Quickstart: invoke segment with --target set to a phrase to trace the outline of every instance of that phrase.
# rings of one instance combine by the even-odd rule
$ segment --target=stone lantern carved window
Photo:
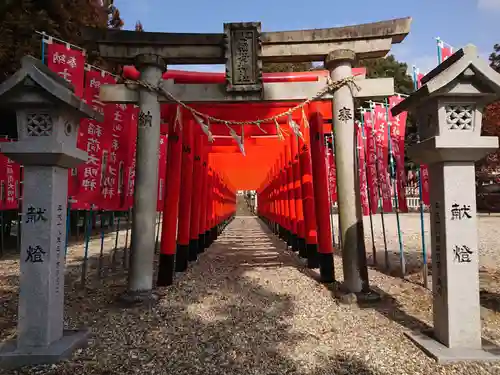
[[[460,105],[450,104],[445,106],[446,112],[446,119],[447,125],[449,130],[468,130],[472,131],[474,126],[473,119],[474,121],[474,111],[475,109],[473,105]]]
[[[52,119],[50,115],[45,113],[27,113],[27,136],[51,136],[53,129],[53,124]]]

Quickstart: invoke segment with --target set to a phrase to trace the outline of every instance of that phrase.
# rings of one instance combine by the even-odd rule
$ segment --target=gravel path
[[[430,293],[422,287],[372,270],[369,278],[383,295],[383,301],[372,307],[338,305],[328,288],[313,281],[294,254],[287,251],[255,217],[237,217],[215,244],[184,274],[179,277],[174,287],[159,289],[160,303],[150,310],[139,308],[124,310],[114,303],[126,282],[122,273],[111,274],[98,284],[89,283],[90,287],[82,290],[70,274],[67,281],[66,318],[70,327],[87,326],[94,332],[89,348],[78,351],[70,361],[57,365],[25,369],[22,374],[242,374],[363,374],[367,375],[426,374],[500,374],[500,366],[493,364],[457,364],[445,367],[437,366],[403,336],[404,329],[424,327],[431,320]],[[5,315],[0,336],[2,340],[15,329],[17,261],[0,261],[0,300],[10,313]],[[484,335],[500,344],[500,310],[493,304],[483,310]],[[499,277],[495,274],[482,274],[482,280],[498,291]],[[336,257],[336,273],[342,278],[340,259]],[[10,277],[4,276],[9,262]]]

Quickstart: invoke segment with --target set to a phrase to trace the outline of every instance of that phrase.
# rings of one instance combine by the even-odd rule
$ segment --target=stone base
[[[449,348],[434,339],[432,331],[426,331],[420,332],[414,331],[410,333],[405,333],[405,335],[421,349],[427,355],[436,360],[438,364],[443,364],[464,361],[485,361],[489,362],[496,361],[500,361],[500,347],[488,341],[483,339],[483,345],[482,349],[470,348]]]
[[[0,368],[7,369],[15,369],[20,367],[47,364],[53,364],[69,358],[76,349],[87,347],[90,334],[89,330],[65,330],[61,339],[46,347],[35,348],[27,350],[17,348],[17,340],[11,340],[4,343],[0,348]]]
[[[366,305],[377,302],[381,301],[381,295],[373,290],[358,292],[360,293],[355,293],[347,291],[344,284],[339,283],[335,290],[335,296],[339,301],[341,303],[349,305],[356,304]]]
[[[154,304],[158,301],[158,296],[151,291],[127,291],[121,295],[120,294],[118,301],[125,307],[135,307],[139,305],[150,306]]]

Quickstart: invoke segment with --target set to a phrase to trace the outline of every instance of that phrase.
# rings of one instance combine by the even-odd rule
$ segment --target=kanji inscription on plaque
[[[261,33],[261,27],[260,23],[226,23],[224,26],[226,54],[226,88],[228,92],[232,91],[245,92],[253,92],[262,90],[262,78],[261,45],[260,37]]]

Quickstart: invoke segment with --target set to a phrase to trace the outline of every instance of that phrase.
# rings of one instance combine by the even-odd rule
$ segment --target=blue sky
[[[457,48],[469,43],[476,44],[481,55],[486,58],[492,51],[494,43],[500,43],[500,0],[388,0],[377,2],[366,0],[351,0],[347,1],[323,0],[306,1],[290,0],[254,0],[247,2],[235,0],[189,0],[172,2],[163,0],[114,0],[125,22],[125,29],[133,29],[137,20],[141,21],[145,31],[212,33],[222,33],[224,22],[261,21],[263,31],[277,31],[334,27],[411,16],[413,20],[411,32],[402,44],[394,46],[392,51],[397,59],[420,68],[421,72],[427,72],[437,64],[436,37]],[[205,71],[223,71],[222,66],[184,66],[175,68]]]

